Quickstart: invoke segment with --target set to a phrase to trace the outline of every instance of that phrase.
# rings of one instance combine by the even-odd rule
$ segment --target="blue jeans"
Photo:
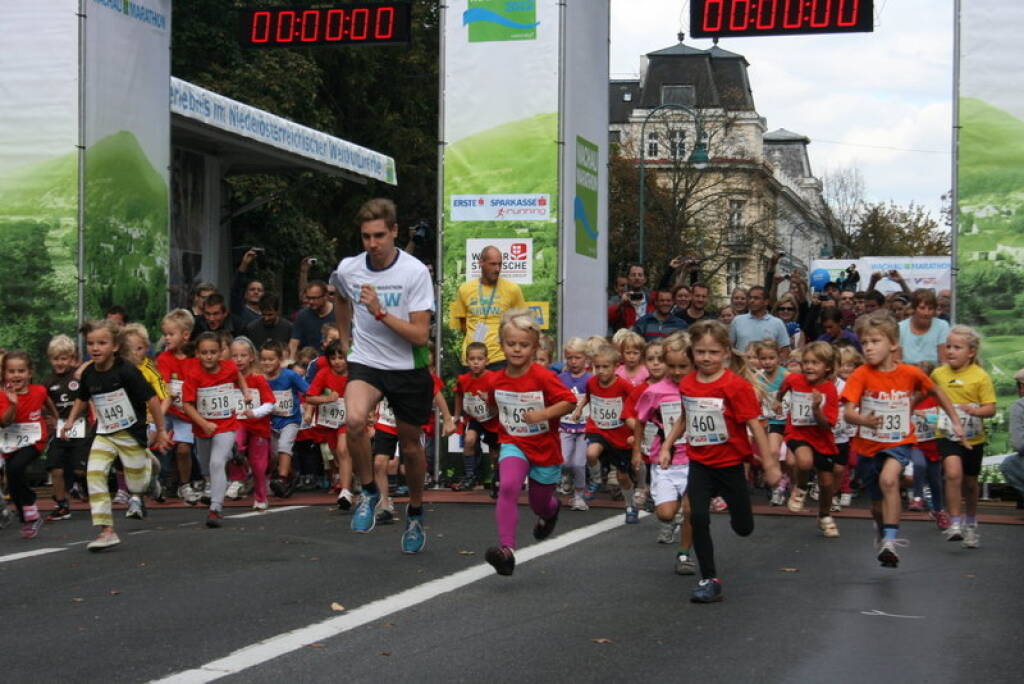
[[[1007,456],[1000,466],[1001,471],[1009,484],[1013,486],[1018,492],[1020,496],[1024,497],[1024,455],[1018,453]]]

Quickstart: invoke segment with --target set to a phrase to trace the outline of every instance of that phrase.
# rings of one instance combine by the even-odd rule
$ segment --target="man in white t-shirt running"
[[[337,292],[336,320],[348,358],[348,381],[345,392],[347,442],[356,475],[361,479],[363,495],[350,523],[353,531],[367,533],[373,529],[381,494],[374,482],[370,440],[366,428],[373,423],[372,412],[383,397],[387,399],[396,419],[400,452],[411,497],[401,546],[404,553],[418,553],[425,545],[422,498],[427,461],[420,440],[423,425],[430,421],[434,386],[429,370],[429,329],[435,299],[428,269],[422,262],[394,245],[399,231],[394,202],[379,198],[366,201],[355,217],[366,252],[342,260],[330,279]]]

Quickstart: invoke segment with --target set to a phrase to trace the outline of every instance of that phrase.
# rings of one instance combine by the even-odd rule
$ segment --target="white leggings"
[[[577,433],[560,431],[560,438],[564,461],[563,468],[567,468],[572,472],[575,490],[583,490],[586,485],[586,468],[587,460],[586,456],[587,446],[586,434],[582,432]]]
[[[232,454],[232,448],[235,442],[235,431],[216,434],[211,437],[205,437],[195,436],[196,454],[203,474],[211,483],[211,498],[210,511],[221,511],[227,486],[226,465]]]

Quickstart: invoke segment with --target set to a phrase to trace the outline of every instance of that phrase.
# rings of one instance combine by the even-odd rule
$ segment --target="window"
[[[621,131],[617,130],[613,130],[609,132],[609,142],[612,144],[619,144],[621,141]]]
[[[695,87],[691,85],[662,85],[661,90],[661,104],[671,104],[687,106],[691,107],[695,105]]]
[[[740,286],[743,280],[743,273],[745,269],[745,260],[741,258],[729,258],[726,263],[726,281],[727,293],[731,294],[734,289]]]
[[[670,130],[669,137],[670,153],[673,158],[678,159],[685,157],[685,131],[678,129]]]
[[[631,102],[633,98],[632,92],[631,92],[627,90],[623,92],[622,99],[625,102]]]
[[[647,149],[646,156],[649,158],[659,158],[659,150],[658,135],[655,131],[647,134]]]
[[[746,201],[733,199],[728,201],[728,214],[726,228],[726,242],[731,245],[742,244],[746,238],[743,216]]]

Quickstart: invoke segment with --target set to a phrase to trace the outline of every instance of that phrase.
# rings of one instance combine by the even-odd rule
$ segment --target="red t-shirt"
[[[249,401],[249,407],[254,408],[263,404],[275,402],[275,397],[265,377],[260,374],[252,373],[244,377],[249,391],[249,397],[254,399],[258,393],[258,402]],[[239,418],[238,427],[246,429],[249,434],[257,437],[270,438],[271,434],[271,415],[254,419],[246,418]]]
[[[184,382],[186,368],[191,364],[187,362],[195,363],[195,359],[188,357],[178,359],[173,351],[167,350],[158,354],[155,360],[156,366],[166,385],[172,401],[169,411],[174,416],[188,422],[192,422],[183,412],[181,394]]]
[[[333,391],[339,395],[339,400],[344,406],[344,396],[348,378],[347,375],[338,375],[328,366],[318,371],[310,386],[306,397],[328,395]],[[311,430],[314,441],[319,443],[332,442],[331,437],[345,432],[346,426],[343,421],[336,430],[317,422]],[[319,418],[321,404],[316,406],[317,410],[314,416],[315,423]]]
[[[835,385],[831,380],[825,380],[813,386],[802,373],[790,373],[784,379],[778,390],[783,393],[791,391],[791,409],[788,415],[784,435],[786,440],[795,440],[807,442],[816,451],[821,454],[837,454],[837,448],[831,427],[837,422],[839,409],[838,396]],[[813,412],[812,393],[816,390],[822,394],[822,412],[830,427],[825,428],[818,426]]]
[[[516,445],[532,464],[540,466],[554,466],[563,463],[558,427],[559,419],[532,425],[525,424],[523,416],[527,410],[542,409],[560,402],[566,402],[574,406],[576,402],[576,396],[563,385],[556,374],[535,362],[521,377],[509,377],[505,369],[491,373],[491,401],[497,406],[499,443]]]
[[[7,448],[14,450],[30,445],[40,452],[44,451],[48,438],[48,432],[46,423],[43,416],[43,408],[48,398],[48,391],[46,387],[41,385],[28,385],[26,394],[17,394],[15,409],[14,424],[22,424],[22,428],[15,428],[13,424],[7,427],[12,433],[16,430],[22,431],[29,430],[24,434],[27,438],[34,430],[34,425],[38,426],[40,438],[30,443],[17,448],[17,442],[4,442]],[[11,403],[5,393],[0,393],[0,415],[6,413]],[[3,456],[8,457],[9,453]]]
[[[589,398],[590,416],[587,421],[585,433],[601,435],[614,449],[630,449],[629,438],[632,432],[625,423],[625,402],[635,388],[631,383],[617,376],[609,386],[603,386],[595,375],[587,382],[587,393]],[[639,387],[646,387],[646,382],[641,382]]]
[[[481,376],[477,377],[468,372],[459,376],[456,383],[455,392],[463,397],[463,414],[481,424],[484,429],[490,432],[497,432],[498,428],[497,413],[490,396],[491,378],[492,371],[485,371]],[[467,407],[466,395],[470,395],[470,403]],[[488,415],[492,417],[479,420]]]
[[[433,382],[433,393],[431,397],[432,401],[431,404],[432,408],[431,418],[422,428],[426,437],[433,437],[436,431],[436,421],[434,417],[436,410],[433,406],[433,400],[442,390],[444,386],[443,381],[435,374],[431,371],[431,375]]]
[[[727,368],[721,377],[713,382],[707,383],[698,381],[698,372],[692,372],[683,377],[679,385],[687,424],[688,454],[691,460],[713,468],[722,468],[741,464],[753,453],[748,436],[746,422],[761,417],[761,407],[753,385]]]
[[[623,414],[623,419],[638,419],[637,408],[637,404],[640,398],[647,390],[651,386],[652,382],[649,377],[645,382],[638,386],[632,388],[624,403]]]
[[[877,431],[860,426],[852,442],[857,453],[869,458],[881,451],[898,445],[913,444],[917,441],[911,415],[910,398],[916,392],[929,392],[934,385],[931,379],[916,366],[901,363],[889,371],[881,371],[866,364],[859,367],[848,378],[841,397],[841,401],[859,404],[861,415],[873,412],[883,416],[883,426]]]
[[[928,461],[937,462],[941,460],[935,431],[939,413],[941,409],[938,400],[933,396],[929,395],[914,407],[913,419],[917,441],[916,446],[925,456]]]
[[[185,379],[182,392],[183,401],[194,404],[201,416],[218,425],[213,435],[236,430],[238,422],[234,410],[235,406],[233,391],[237,386],[240,373],[234,362],[229,360],[221,360],[217,370],[211,373],[204,369],[198,361],[187,365],[185,371]],[[203,437],[213,436],[197,433],[196,436]]]

